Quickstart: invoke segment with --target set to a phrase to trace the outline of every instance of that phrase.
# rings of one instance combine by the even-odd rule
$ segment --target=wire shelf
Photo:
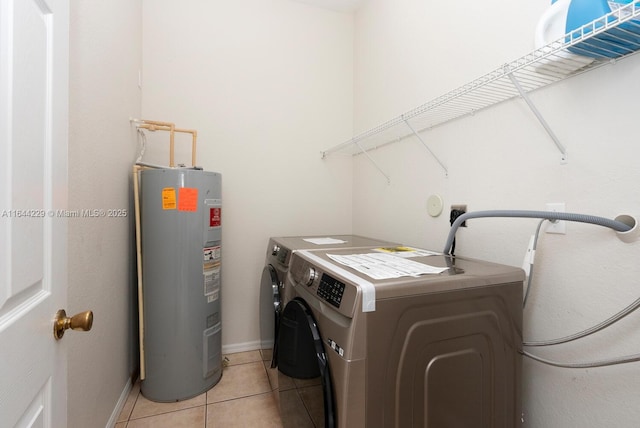
[[[631,55],[637,52],[640,48],[640,0],[626,5],[583,26],[544,46],[466,84],[375,127],[359,134],[344,142],[322,152],[322,157],[336,153],[354,155],[368,151],[415,136],[422,132],[519,96],[525,97],[527,93]],[[561,145],[556,141],[561,152],[565,154]]]

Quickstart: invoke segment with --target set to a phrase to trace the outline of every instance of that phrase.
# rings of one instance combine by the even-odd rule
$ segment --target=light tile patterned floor
[[[258,351],[251,351],[227,355],[230,363],[224,369],[220,382],[209,391],[191,399],[173,403],[158,403],[148,400],[140,394],[140,386],[139,381],[134,385],[117,422],[115,428],[201,428],[266,427],[281,428],[282,426],[275,400],[271,390],[267,374]]]

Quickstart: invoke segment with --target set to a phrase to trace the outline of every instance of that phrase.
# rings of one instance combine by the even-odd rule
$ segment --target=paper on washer
[[[342,244],[348,242],[346,241],[328,237],[323,237],[325,238],[303,238],[304,241],[317,245]]]
[[[327,256],[336,262],[345,265],[374,279],[388,279],[409,276],[415,277],[425,274],[439,274],[449,269],[431,266],[426,264],[383,253],[364,253],[366,254],[342,255],[327,254]]]

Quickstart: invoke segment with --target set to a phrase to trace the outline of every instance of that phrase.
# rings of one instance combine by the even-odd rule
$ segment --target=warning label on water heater
[[[198,188],[190,188],[183,187],[179,189],[178,211],[197,211],[198,195]]]
[[[204,289],[204,296],[207,297],[207,302],[210,303],[220,298],[219,297],[221,284],[221,246],[215,246],[213,247],[207,247],[203,248],[203,267]]]
[[[219,299],[220,285],[220,264],[212,269],[210,269],[204,272],[204,295],[208,297],[208,302]]]
[[[176,203],[176,193],[175,188],[171,187],[162,189],[162,210],[175,210],[177,206]]]
[[[217,263],[218,264],[220,263],[221,253],[221,246],[216,246],[212,247],[203,247],[203,266],[205,270],[211,267]]]
[[[221,226],[221,208],[217,207],[212,207],[211,209],[210,207],[209,223],[209,227],[217,227]]]

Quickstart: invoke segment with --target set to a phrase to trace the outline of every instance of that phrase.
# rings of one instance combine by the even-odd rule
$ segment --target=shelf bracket
[[[419,140],[431,155],[438,163],[441,166],[445,173],[445,176],[448,177],[448,171],[446,167],[428,146],[425,142],[416,131],[410,124],[407,119],[404,119],[404,121],[407,126],[412,132],[415,137]]]
[[[561,154],[561,164],[566,164],[568,161],[568,156],[566,150],[544,118],[523,88],[522,87],[507,65],[505,65],[504,70],[514,86],[543,127],[555,144]]]
[[[354,145],[355,143],[359,149],[378,170],[386,179],[388,184],[392,183],[391,182],[390,177],[386,174],[383,171],[362,146],[356,141],[354,141]]]

